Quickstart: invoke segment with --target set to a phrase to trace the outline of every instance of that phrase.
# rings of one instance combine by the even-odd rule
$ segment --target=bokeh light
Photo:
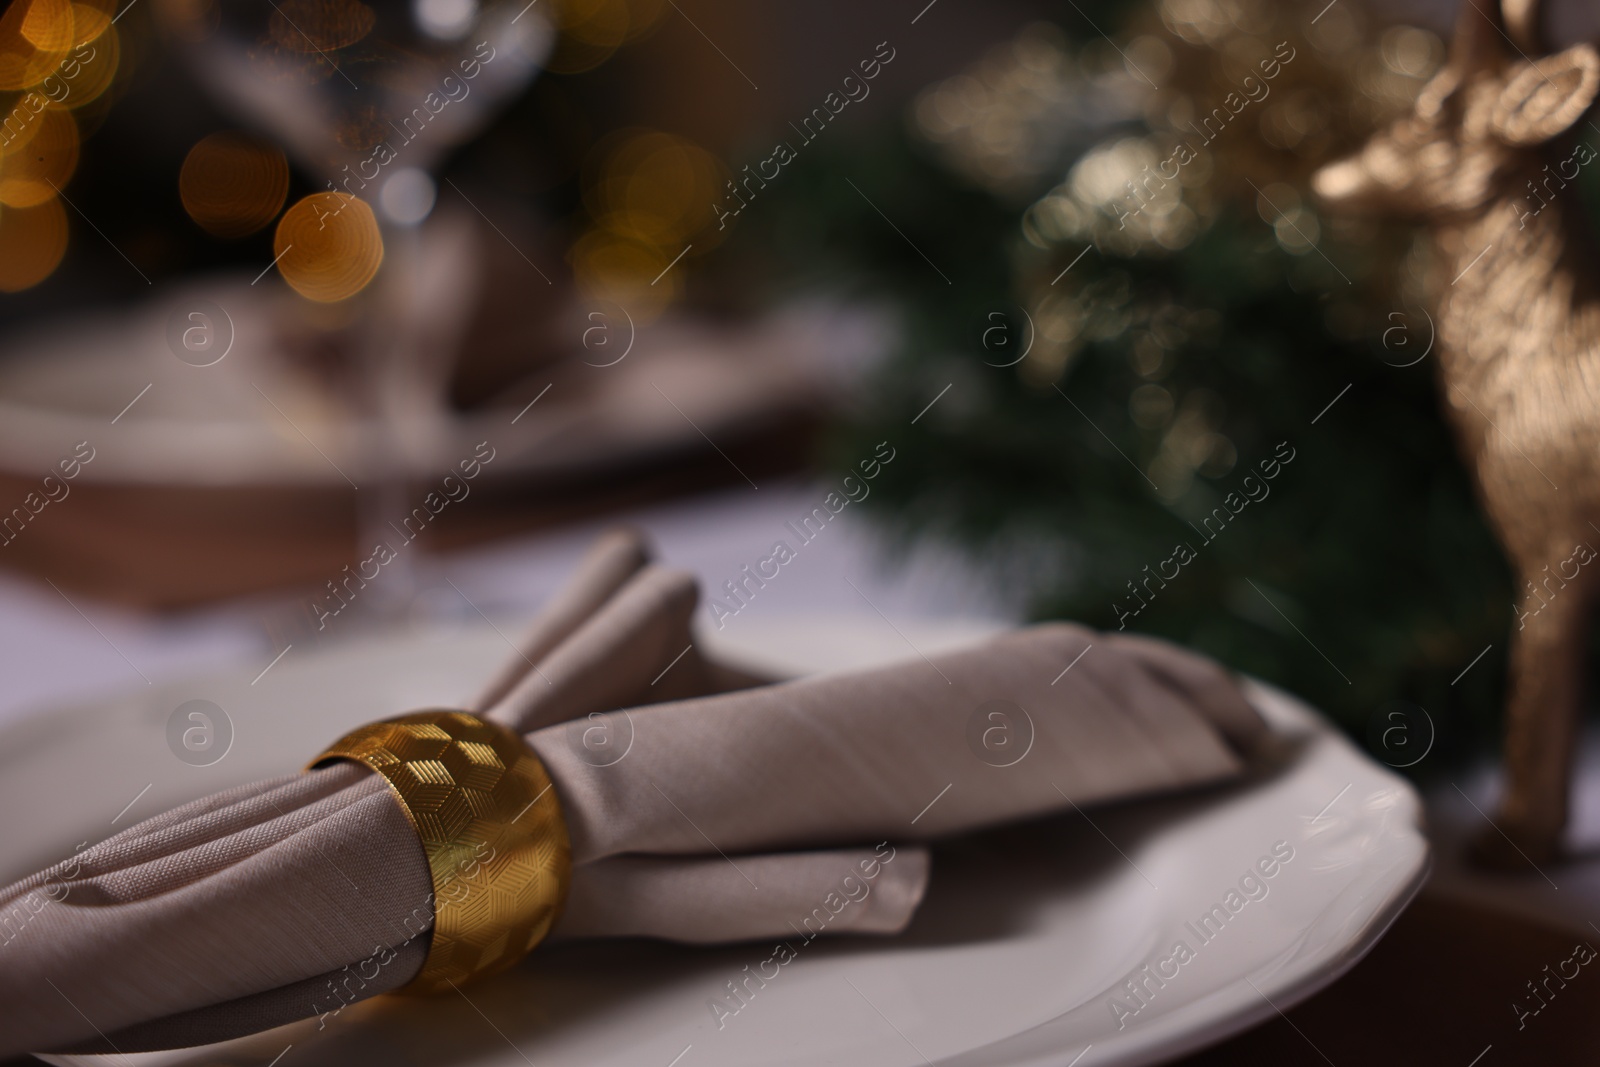
[[[1106,93],[1086,107],[1087,85],[1059,28],[1035,23],[1025,28],[1014,40],[992,47],[970,70],[931,85],[919,93],[912,112],[917,130],[926,140],[939,147],[946,164],[976,183],[1008,197],[1026,194],[1061,156],[1068,141],[1077,134],[1077,117],[1088,111],[1126,110],[1116,98]]]
[[[665,6],[665,0],[560,0],[556,4],[560,39],[546,66],[554,73],[580,73],[600,65],[624,44],[636,40],[651,30],[660,18]]]
[[[420,28],[429,35],[441,40],[457,40],[471,28],[479,14],[478,0],[413,0],[413,14]]]
[[[74,10],[82,14],[92,27],[98,25],[98,31],[90,40],[80,42],[62,62],[54,73],[43,80],[38,90],[50,100],[52,106],[73,109],[82,107],[101,97],[111,86],[119,68],[121,55],[121,42],[117,29],[96,9],[81,5],[74,5]]]
[[[0,160],[0,204],[19,208],[34,207],[56,196],[75,171],[79,157],[79,137],[76,123],[70,112],[46,108],[29,124],[33,134],[19,147],[8,146]]]
[[[602,144],[597,153],[602,161],[595,177],[585,184],[585,204],[600,226],[651,244],[669,247],[675,255],[686,241],[715,219],[714,205],[719,201],[725,172],[713,155],[688,140],[661,132],[632,130]],[[701,239],[708,243],[715,239],[709,236]]]
[[[400,167],[386,179],[379,193],[379,204],[385,216],[392,222],[406,226],[416,225],[426,219],[435,204],[437,192],[435,183],[426,171],[417,167]]]
[[[287,283],[301,295],[318,302],[330,303],[348,299],[367,287],[381,265],[384,251],[380,230],[372,209],[361,199],[339,191],[310,194],[295,203],[281,218],[274,237],[274,251],[279,271]]]
[[[74,23],[74,45],[83,45],[96,40],[112,26],[113,14],[108,8],[94,4],[73,2],[71,6]]]
[[[68,244],[68,228],[64,209],[58,199],[50,198],[31,208],[0,208],[0,292],[13,293],[34,286],[50,275],[62,259]]]
[[[201,140],[188,152],[179,175],[180,199],[191,218],[209,233],[222,237],[241,237],[256,232],[270,223],[284,206],[289,186],[289,165],[283,152],[276,146],[241,133],[219,131]]]
[[[578,290],[594,300],[615,303],[625,307],[636,322],[648,322],[659,316],[682,291],[680,275],[667,269],[672,259],[656,248],[605,230],[591,230],[574,243],[569,254]]]
[[[31,93],[17,100],[0,124],[0,160],[7,154],[21,152],[38,132],[40,124],[39,118],[49,106],[49,101],[40,94]]]
[[[581,289],[596,297],[625,305],[636,315],[647,319],[659,313],[681,291],[675,270],[665,278],[661,273],[690,247],[696,256],[719,244],[724,232],[716,227],[716,208],[729,175],[713,155],[689,140],[656,130],[628,129],[606,139],[592,151],[583,181],[584,203],[594,224],[571,248],[570,257]]]
[[[74,13],[71,0],[12,0],[0,19],[0,90],[23,90],[38,83],[55,70],[75,43]]]
[[[360,41],[370,34],[376,23],[376,15],[372,8],[356,0],[286,0],[281,4],[274,4],[274,13],[269,22],[270,39],[278,46],[292,52],[323,53],[347,47]]]
[[[0,15],[0,92],[8,93],[7,106],[0,110],[0,291],[14,292],[39,284],[57,267],[65,252],[69,236],[65,213],[57,198],[78,167],[81,133],[73,111],[105,95],[114,82],[121,59],[120,39],[113,23],[109,0],[11,0]]]

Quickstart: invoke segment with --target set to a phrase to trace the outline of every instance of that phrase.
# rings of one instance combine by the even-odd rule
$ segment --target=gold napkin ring
[[[570,883],[571,849],[563,815],[545,767],[516,732],[465,712],[440,709],[419,711],[363,726],[341,737],[308,766],[312,769],[340,759],[361,763],[385,778],[420,839],[431,869],[435,918],[430,948],[421,970],[400,992],[437,993],[515,964],[546,936],[560,912]]]

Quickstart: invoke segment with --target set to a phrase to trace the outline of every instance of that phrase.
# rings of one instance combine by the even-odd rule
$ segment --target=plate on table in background
[[[707,1006],[772,951],[762,942],[709,949],[637,941],[551,946],[515,969],[474,986],[471,999],[376,998],[351,1007],[319,1033],[316,1019],[215,1046],[115,1058],[142,1067],[271,1063],[292,1044],[294,1066],[412,1063],[558,1067],[795,1067],[823,1062],[874,1067],[1094,1067],[1159,1063],[1268,1020],[1333,981],[1370,949],[1419,888],[1429,864],[1417,796],[1403,779],[1365,757],[1312,710],[1279,691],[1251,682],[1247,694],[1271,724],[1282,758],[1248,783],[1034,821],[937,845],[929,895],[904,935],[810,943],[732,1017]],[[404,707],[459,704],[509,651],[494,629],[475,627],[366,640],[285,662],[254,687],[246,671],[160,686],[117,700],[39,715],[0,733],[0,878],[10,880],[61,858],[63,845],[92,839],[208,792],[295,769],[329,737]],[[862,668],[959,646],[994,632],[993,625],[844,618],[755,621],[700,638],[710,652],[776,676]],[[174,707],[199,698],[226,710],[232,737],[226,756],[205,768],[181,763],[167,747],[165,724]],[[100,1064],[98,1057],[49,1056],[53,1064]]]
[[[400,390],[411,413],[400,433],[362,413],[374,400],[359,393],[348,357],[330,353],[299,298],[280,287],[253,287],[248,278],[213,278],[178,287],[129,308],[91,312],[9,337],[0,351],[0,515],[32,498],[46,536],[16,536],[2,561],[104,599],[163,609],[294,584],[314,584],[373,551],[356,540],[373,525],[360,502],[392,491],[395,522],[430,497],[448,496],[426,546],[436,550],[692,491],[805,468],[819,429],[861,371],[890,342],[882,320],[870,312],[826,303],[787,307],[735,323],[677,311],[647,325],[632,323],[619,308],[588,312],[572,294],[542,296],[491,367],[455,366],[471,382],[472,404],[454,404],[448,365],[433,389]],[[189,353],[181,339],[192,333],[207,340],[203,351]],[[466,354],[479,359],[485,346],[475,339]],[[75,476],[60,485],[63,460]]]

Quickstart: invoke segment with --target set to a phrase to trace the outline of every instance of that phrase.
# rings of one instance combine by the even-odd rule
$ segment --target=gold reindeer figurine
[[[1583,119],[1600,88],[1600,55],[1586,43],[1537,59],[1538,6],[1531,0],[1507,0],[1500,13],[1466,0],[1445,66],[1423,89],[1412,112],[1370,140],[1358,154],[1319,170],[1313,188],[1328,207],[1408,217],[1428,226],[1435,252],[1428,281],[1446,409],[1488,515],[1515,572],[1520,603],[1514,609],[1505,749],[1505,782],[1497,819],[1477,840],[1477,857],[1499,867],[1544,863],[1558,855],[1567,812],[1573,754],[1580,722],[1588,615],[1600,590],[1600,569],[1590,544],[1600,544],[1600,289],[1578,189],[1566,188],[1596,150],[1565,137]]]

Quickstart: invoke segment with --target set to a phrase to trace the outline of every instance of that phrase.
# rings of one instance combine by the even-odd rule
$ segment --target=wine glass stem
[[[406,320],[412,309],[403,292],[417,260],[419,239],[417,228],[394,226],[385,235],[385,262],[359,343],[360,375],[368,411],[369,483],[359,494],[357,510],[358,558],[367,559],[387,545],[393,556],[381,567],[369,605],[376,618],[396,620],[407,612],[422,587],[421,531],[407,522],[416,503],[411,498],[414,448],[407,436],[424,428],[411,424],[419,420],[413,397],[415,353],[411,351],[412,339]]]

